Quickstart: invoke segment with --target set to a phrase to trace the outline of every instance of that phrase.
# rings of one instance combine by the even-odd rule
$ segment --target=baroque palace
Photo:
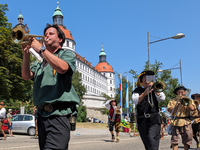
[[[59,3],[57,1],[57,6],[53,14],[53,24],[57,24],[64,33],[65,35],[65,42],[63,46],[63,49],[68,49],[72,51],[75,55],[76,59],[76,66],[77,66],[76,70],[82,74],[82,84],[86,89],[87,91],[83,97],[82,101],[85,106],[86,106],[87,110],[87,117],[89,118],[93,117],[98,119],[104,122],[104,123],[108,121],[107,116],[108,115],[102,115],[99,109],[104,107],[105,98],[101,96],[104,94],[104,93],[109,96],[113,98],[115,97],[115,74],[111,65],[107,62],[106,58],[106,54],[103,48],[103,44],[99,56],[99,62],[95,67],[89,62],[86,59],[75,52],[75,47],[76,43],[73,38],[71,33],[63,24],[63,19],[64,17],[59,7]],[[18,25],[23,24],[23,17],[20,12],[20,14],[18,17]]]

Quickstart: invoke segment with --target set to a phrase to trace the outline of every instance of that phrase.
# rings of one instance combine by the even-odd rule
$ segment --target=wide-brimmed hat
[[[182,90],[187,91],[187,90],[184,86],[180,86],[176,88],[174,88],[176,89],[172,92],[177,95],[177,91]]]
[[[200,94],[196,93],[194,94],[192,94],[191,97],[194,101],[195,97],[196,96],[200,97]]]
[[[137,86],[142,86],[142,80],[144,75],[155,75],[155,73],[154,72],[150,70],[146,70],[146,71],[141,72],[138,77]]]
[[[12,111],[12,109],[7,110],[10,111]]]
[[[116,100],[115,99],[111,99],[109,104],[111,105],[112,102],[116,102]]]

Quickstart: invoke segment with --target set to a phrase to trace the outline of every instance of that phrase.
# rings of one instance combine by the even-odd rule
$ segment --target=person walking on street
[[[6,109],[4,107],[4,102],[0,102],[0,131],[3,135],[4,136],[3,140],[6,140],[6,135],[2,128],[3,122],[4,124],[4,120],[6,117]]]
[[[194,103],[195,103],[196,107],[197,108],[193,111],[192,111],[191,115],[194,119],[194,122],[192,124],[193,134],[193,138],[196,142],[197,146],[198,149],[199,147],[199,142],[197,138],[199,135],[200,137],[200,94],[198,93],[194,94],[192,94],[191,97],[192,98]]]
[[[8,129],[9,135],[10,137],[14,137],[12,131],[13,127],[12,124],[13,126],[12,121],[12,117],[13,119],[12,114],[12,109],[9,109],[8,112],[7,117],[8,125]]]
[[[121,120],[120,117],[121,113],[119,109],[118,109],[116,105],[116,100],[114,99],[110,99],[112,100],[108,100],[105,104],[105,106],[109,111],[110,118],[109,123],[109,130],[111,134],[111,141],[114,141],[115,139],[113,128],[114,126],[115,128],[116,134],[117,138],[116,136],[116,142],[119,142],[119,125]]]
[[[173,93],[177,95],[178,96],[174,99],[170,100],[168,104],[167,109],[172,114],[173,120],[172,118],[170,122],[171,128],[171,135],[172,133],[171,140],[171,144],[173,148],[173,150],[177,150],[180,138],[179,140],[179,134],[180,134],[182,138],[182,142],[184,145],[184,150],[188,150],[190,146],[192,143],[193,134],[191,122],[190,117],[190,111],[194,111],[196,107],[193,101],[191,100],[188,101],[186,105],[181,102],[181,99],[186,98],[187,98],[186,95],[188,91],[187,90],[184,86],[180,86],[176,88],[175,88],[173,92]],[[173,114],[172,112],[173,110]]]
[[[33,114],[35,117],[35,130],[36,128],[35,135],[36,140],[38,137],[38,131],[37,118],[37,110],[35,106],[34,109]]]
[[[147,79],[151,79],[156,77],[153,71],[149,70],[145,71],[144,71],[138,76],[137,87],[132,93],[132,97],[133,101],[137,106],[137,118],[138,130],[143,143],[146,150],[158,150],[159,148],[160,135],[161,123],[161,118],[159,114],[158,100],[159,101],[164,101],[165,99],[165,94],[162,92],[156,93],[158,92],[154,92],[154,89],[152,89],[153,84],[152,80],[148,81]]]
[[[38,132],[39,146],[41,150],[57,149],[62,150],[68,150],[68,145],[70,138],[70,130],[74,130],[76,124],[69,121],[73,117],[76,117],[77,113],[76,105],[80,102],[79,98],[72,84],[72,78],[73,74],[76,69],[76,63],[75,54],[70,50],[61,48],[65,41],[65,35],[58,25],[54,24],[52,25],[48,24],[44,30],[44,40],[43,44],[34,38],[30,38],[30,44],[26,45],[22,45],[23,55],[23,60],[21,72],[22,72],[22,78],[25,80],[34,80],[33,91],[33,100],[34,104],[37,108],[38,118],[37,116]],[[29,49],[32,48],[37,52],[43,57],[43,62],[35,61],[30,67],[30,56]]]

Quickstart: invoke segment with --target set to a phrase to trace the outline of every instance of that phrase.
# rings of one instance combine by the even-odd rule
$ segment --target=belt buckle
[[[48,112],[52,112],[53,108],[52,104],[47,104],[44,106],[44,110]]]
[[[144,111],[144,114],[145,118],[150,118],[150,114],[148,112],[147,115]]]

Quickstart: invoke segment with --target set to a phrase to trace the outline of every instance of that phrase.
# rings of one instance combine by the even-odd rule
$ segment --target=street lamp
[[[169,39],[173,38],[171,39],[179,39],[184,37],[186,36],[182,33],[179,33],[174,36],[162,39],[160,37],[160,40],[158,40],[150,42],[149,39],[149,38],[151,35],[150,36],[148,31],[148,59],[149,71],[150,69],[150,44],[158,42]],[[153,36],[152,35],[152,37],[153,37]],[[158,37],[157,36],[157,38],[158,38]]]
[[[181,85],[183,85],[182,82],[182,71],[181,62],[181,58],[179,62],[180,66],[181,67],[176,68],[172,68],[163,70],[160,69],[156,72],[162,72],[167,70],[180,69],[180,73],[181,81]]]

